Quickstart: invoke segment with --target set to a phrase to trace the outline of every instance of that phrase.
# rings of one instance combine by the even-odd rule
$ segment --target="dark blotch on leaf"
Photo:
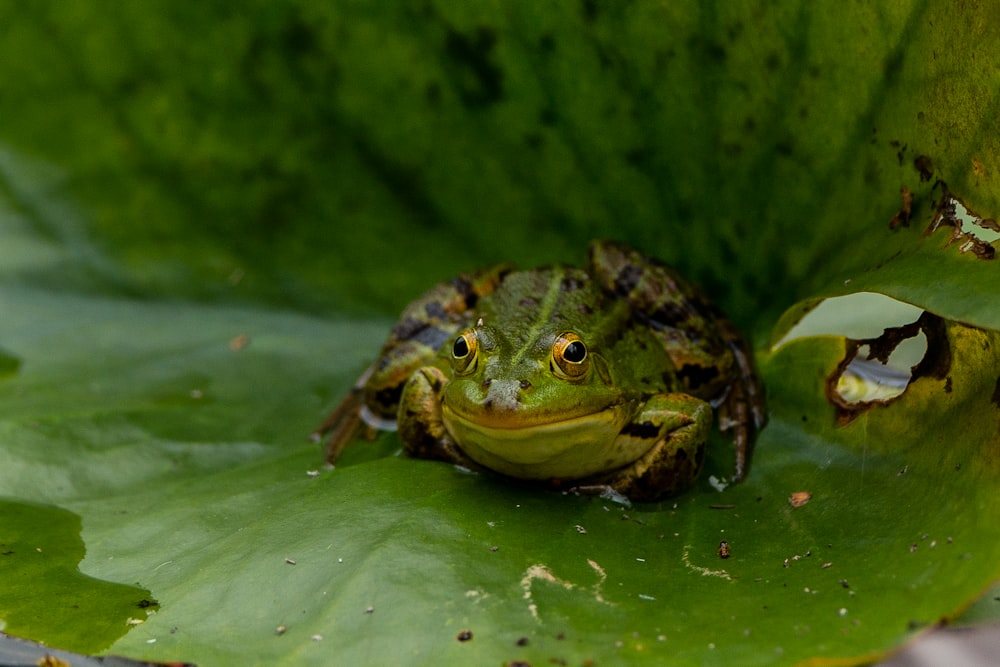
[[[479,27],[470,36],[452,30],[448,32],[445,47],[447,55],[464,70],[458,84],[459,96],[468,107],[479,107],[488,106],[499,101],[503,95],[503,72],[490,58],[496,42],[496,33],[488,27]]]
[[[545,106],[539,113],[539,122],[546,127],[554,127],[558,121],[558,115],[554,108],[550,106]]]
[[[931,160],[927,155],[918,155],[914,160],[913,164],[915,169],[919,172],[921,182],[929,181],[931,179],[933,172],[933,168]]]

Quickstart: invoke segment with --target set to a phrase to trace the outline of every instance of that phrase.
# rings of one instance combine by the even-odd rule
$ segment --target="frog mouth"
[[[616,447],[616,440],[631,413],[626,405],[618,404],[582,415],[538,422],[511,420],[515,423],[501,426],[456,412],[445,403],[441,407],[444,425],[457,445],[474,461],[497,472],[524,479],[575,479],[620,467],[633,461],[643,453]]]

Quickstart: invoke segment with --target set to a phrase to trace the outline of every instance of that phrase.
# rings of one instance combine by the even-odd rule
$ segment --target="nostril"
[[[483,380],[482,385],[483,388],[489,388],[492,382],[492,378],[487,378]]]
[[[521,380],[520,383],[520,387],[522,390],[526,390],[532,387],[531,382],[527,380]]]

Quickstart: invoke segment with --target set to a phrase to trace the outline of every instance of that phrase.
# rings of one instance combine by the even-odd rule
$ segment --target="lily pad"
[[[0,170],[0,387],[0,494],[16,504],[80,516],[86,553],[76,580],[32,578],[38,601],[74,595],[96,580],[138,583],[161,607],[120,639],[94,632],[83,650],[204,663],[498,664],[503,663],[755,664],[871,661],[943,619],[954,619],[999,577],[996,260],[963,249],[948,228],[929,229],[947,187],[983,219],[996,218],[1000,203],[997,98],[1000,70],[997,15],[918,3],[850,7],[692,3],[335,4],[260,2],[241,10],[152,0],[140,6],[58,2],[2,3]],[[399,307],[436,281],[492,261],[577,261],[590,237],[616,236],[672,263],[703,285],[756,343],[771,414],[744,484],[722,486],[731,458],[727,439],[714,436],[706,474],[693,491],[661,504],[627,507],[606,500],[532,491],[440,464],[401,457],[394,435],[351,447],[333,471],[306,438],[374,356]],[[937,317],[936,363],[915,370],[901,395],[847,416],[828,389],[856,348],[838,331],[777,343],[817,301],[860,291],[883,293]],[[25,629],[5,607],[7,630],[35,637],[87,637],[91,626],[121,629],[119,608],[68,621],[54,614]],[[976,618],[996,618],[981,601]]]
[[[56,646],[83,652],[101,650],[126,633],[130,626],[141,623],[158,606],[148,591],[142,588],[103,581],[81,574],[76,567],[85,553],[80,533],[80,518],[66,510],[4,499],[0,499],[0,575],[4,582],[0,614],[5,632],[34,638]]]

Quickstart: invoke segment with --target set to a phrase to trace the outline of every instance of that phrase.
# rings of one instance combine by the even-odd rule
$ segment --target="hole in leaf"
[[[827,399],[837,407],[839,421],[847,424],[863,411],[878,405],[886,405],[903,395],[913,380],[924,375],[944,377],[950,364],[950,355],[943,320],[929,312],[880,294],[863,292],[845,296],[826,299],[802,317],[776,345],[775,349],[794,339],[817,336],[838,336],[846,339],[845,355],[826,382]]]
[[[993,243],[1000,239],[1000,224],[995,220],[977,215],[959,198],[949,191],[946,184],[939,182],[943,190],[942,196],[930,225],[924,232],[925,237],[945,226],[953,227],[951,237],[948,241],[948,246],[957,242],[961,253],[971,252],[980,259],[992,259],[996,256]]]

